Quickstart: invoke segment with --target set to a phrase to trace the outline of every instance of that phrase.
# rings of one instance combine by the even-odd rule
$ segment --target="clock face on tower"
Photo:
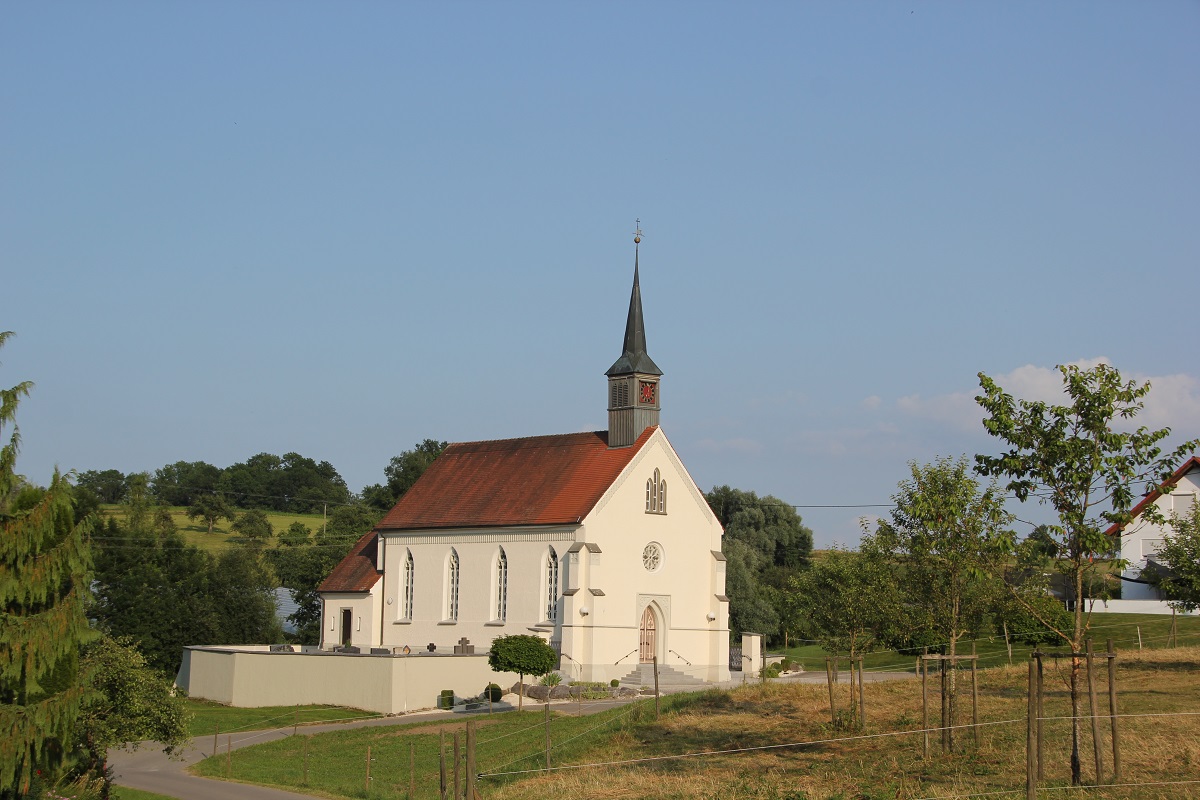
[[[654,404],[655,400],[656,386],[655,382],[645,381],[639,381],[639,402],[642,404]]]

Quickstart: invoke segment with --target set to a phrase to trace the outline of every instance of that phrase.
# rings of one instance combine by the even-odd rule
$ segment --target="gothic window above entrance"
[[[646,513],[667,514],[666,499],[667,485],[665,479],[661,478],[659,469],[655,468],[651,478],[646,481]]]

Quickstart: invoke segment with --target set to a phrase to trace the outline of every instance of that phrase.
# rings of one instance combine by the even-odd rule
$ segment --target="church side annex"
[[[452,652],[466,641],[482,654],[499,635],[534,633],[544,638],[561,654],[560,671],[574,681],[637,680],[638,665],[654,661],[696,680],[728,681],[729,630],[721,527],[660,426],[662,372],[647,353],[635,234],[635,269],[622,352],[607,372],[608,430],[451,444],[373,530],[362,537],[318,589],[322,598],[322,649],[344,646],[400,652]]]

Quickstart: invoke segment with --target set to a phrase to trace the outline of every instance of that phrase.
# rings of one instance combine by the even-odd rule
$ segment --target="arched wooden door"
[[[656,619],[653,609],[648,606],[642,616],[640,626],[640,663],[651,663],[656,655]]]

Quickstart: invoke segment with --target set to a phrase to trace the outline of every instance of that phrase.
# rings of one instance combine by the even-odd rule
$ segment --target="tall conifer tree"
[[[79,644],[90,636],[84,605],[90,563],[88,539],[90,521],[76,524],[70,483],[56,472],[47,491],[30,491],[14,470],[20,439],[14,420],[19,400],[29,394],[32,384],[27,381],[0,391],[0,442],[9,428],[7,441],[0,449],[0,798],[27,794],[36,771],[53,778],[62,764],[86,693],[78,674]],[[0,348],[10,336],[12,332],[0,332]]]

